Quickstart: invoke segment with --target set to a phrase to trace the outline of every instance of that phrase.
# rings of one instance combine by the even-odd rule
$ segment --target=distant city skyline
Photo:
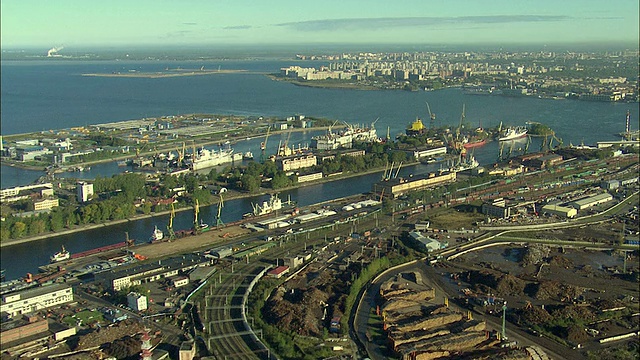
[[[516,1],[502,0],[489,1],[475,0],[430,1],[410,0],[395,3],[379,1],[328,0],[310,3],[288,0],[254,1],[208,1],[198,0],[182,2],[161,0],[111,1],[91,1],[69,0],[43,1],[2,0],[1,5],[1,48],[42,47],[132,46],[216,45],[271,44],[275,45],[296,44],[444,44],[448,45],[503,44],[624,43],[637,45],[639,38],[639,2],[635,0]]]

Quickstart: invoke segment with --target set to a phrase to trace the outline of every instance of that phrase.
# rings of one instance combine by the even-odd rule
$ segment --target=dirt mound
[[[509,295],[516,296],[522,296],[526,283],[522,280],[510,274],[507,274],[502,276],[497,280],[496,291],[498,295],[503,296]]]
[[[536,265],[540,263],[549,256],[550,252],[550,248],[548,246],[536,244],[532,244],[525,249],[522,259],[522,266],[525,267],[529,265]]]
[[[142,331],[143,329],[142,325],[136,321],[131,319],[127,319],[118,323],[112,327],[108,327],[100,328],[99,331],[95,331],[80,337],[77,345],[75,349],[84,349],[102,345],[104,344],[111,343],[119,339],[136,334]],[[138,343],[138,351],[139,349],[140,343]]]
[[[565,257],[556,255],[551,258],[549,264],[550,262],[550,265],[561,267],[566,269],[574,267],[573,266],[573,262],[567,258]]]
[[[585,289],[572,285],[567,284],[563,284],[555,281],[544,281],[539,283],[533,292],[533,296],[535,299],[542,300],[554,299],[555,300],[568,300],[573,299],[577,297],[583,293]]]
[[[307,289],[294,289],[286,291],[281,287],[274,293],[265,306],[265,317],[268,322],[284,329],[306,336],[322,336],[322,326],[321,319],[323,318],[325,307],[329,298],[328,294],[314,287]]]
[[[480,271],[470,271],[464,275],[469,283],[474,285],[477,291],[482,292],[486,292],[486,287],[493,289],[496,293],[496,295],[503,296],[509,295],[518,296],[522,296],[526,283],[524,281],[510,274],[504,274],[494,273],[484,270]]]
[[[552,319],[552,317],[545,309],[535,306],[531,306],[533,307],[525,308],[521,309],[520,318],[519,324],[523,324],[534,325],[546,323]]]
[[[567,340],[574,343],[583,343],[589,340],[589,336],[583,327],[576,324],[574,324],[567,329]]]
[[[126,337],[116,340],[111,343],[106,344],[103,349],[105,353],[114,357],[118,359],[124,359],[129,358],[133,356],[139,357],[138,355],[141,350],[141,341],[134,337],[126,336]]]
[[[590,322],[596,320],[596,314],[589,308],[591,307],[572,305],[569,305],[555,309],[551,312],[551,316],[555,318],[563,318],[576,320],[580,320],[583,322]]]

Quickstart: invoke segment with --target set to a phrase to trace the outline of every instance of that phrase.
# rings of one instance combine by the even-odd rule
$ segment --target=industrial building
[[[483,214],[503,219],[506,219],[512,216],[515,212],[514,213],[515,206],[510,206],[504,198],[498,198],[489,203],[482,203],[482,212]]]
[[[418,232],[410,232],[409,234],[412,239],[420,244],[422,248],[428,252],[437,251],[447,246],[443,243],[439,242],[439,241],[425,236]]]
[[[8,318],[18,315],[32,312],[73,301],[74,297],[72,288],[70,286],[61,284],[53,284],[55,285],[44,286],[8,294],[2,295],[2,303],[0,306],[0,313],[7,314]]]
[[[582,210],[591,207],[606,203],[613,200],[613,196],[608,193],[603,193],[583,198],[570,203],[568,204],[578,210]]]
[[[577,214],[577,210],[572,207],[561,206],[556,204],[545,204],[541,209],[540,213],[545,214],[553,215],[557,216],[561,218],[574,218]]]
[[[543,169],[554,166],[559,163],[563,160],[562,156],[554,154],[551,154],[543,156],[528,161],[528,165],[534,168],[539,169]]]
[[[447,153],[447,149],[446,146],[437,147],[407,151],[407,155],[415,159],[415,160],[419,160],[423,158],[433,157],[439,155],[443,155]]]
[[[131,268],[119,270],[112,270],[95,274],[96,281],[102,282],[105,286],[110,288],[114,291],[119,291],[134,285],[139,285],[143,283],[152,282],[165,278],[175,276],[182,272],[185,273],[192,269],[202,266],[208,265],[210,261],[204,257],[196,254],[187,254],[175,257],[151,263],[142,264]]]
[[[394,199],[407,193],[413,191],[423,190],[435,186],[456,181],[456,172],[446,172],[441,174],[429,173],[426,177],[412,178],[393,178],[381,181],[373,185],[372,192],[380,196]]]
[[[282,276],[289,272],[289,266],[279,266],[267,272],[267,275],[273,277],[277,279],[281,278]]]

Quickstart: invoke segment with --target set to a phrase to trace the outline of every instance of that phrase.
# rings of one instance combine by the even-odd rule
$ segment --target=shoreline
[[[82,166],[84,167],[102,163],[115,162],[119,160],[123,160],[135,157],[135,153],[133,154],[118,156],[107,159],[103,159],[71,164],[62,168],[62,173],[71,171],[66,171],[67,168]],[[9,166],[32,171],[40,171],[46,174],[45,165],[41,166],[30,165],[22,164],[16,161],[11,161],[4,159],[0,160],[0,165],[5,166]],[[270,132],[270,135],[291,132],[320,131],[329,129],[328,125],[323,127],[299,128],[293,128],[285,130],[279,130]],[[140,156],[147,156],[162,150],[171,150],[175,149],[174,143],[171,143],[155,150],[151,150],[140,153]],[[204,146],[218,143],[222,140],[209,140],[198,143],[196,146]],[[245,139],[247,136],[239,136],[235,137],[224,138],[236,143]],[[266,133],[251,136],[252,139],[258,138],[266,136]],[[21,136],[35,133],[25,133],[23,134],[14,134],[8,136]]]
[[[82,232],[88,230],[129,222],[136,221],[143,219],[170,214],[172,210],[167,210],[159,212],[145,215],[146,214],[137,215],[129,219],[115,220],[98,224],[91,224],[82,226],[72,229],[66,229],[59,232],[52,232],[35,236],[17,239],[11,239],[0,242],[0,248],[3,248],[21,244],[43,240],[48,238],[71,234]],[[259,196],[300,188],[307,186],[362,176],[384,171],[384,168],[377,168],[368,170],[364,172],[338,175],[324,178],[320,180],[280,189],[276,191],[265,189],[255,193],[237,193],[224,200],[226,201]],[[189,210],[193,210],[193,206],[174,209],[175,212],[181,212]],[[406,163],[406,166],[411,166],[421,164],[417,162]],[[213,203],[205,206],[214,206],[218,203]],[[336,200],[338,199],[324,201],[324,203]],[[355,193],[353,196],[359,195]],[[316,204],[311,204],[310,207]]]
[[[123,78],[152,78],[150,79],[171,77],[192,76],[209,75],[218,74],[227,74],[248,73],[247,70],[197,70],[186,71],[184,70],[180,72],[161,72],[151,73],[147,72],[115,73],[83,73],[82,76],[87,77],[100,77]]]

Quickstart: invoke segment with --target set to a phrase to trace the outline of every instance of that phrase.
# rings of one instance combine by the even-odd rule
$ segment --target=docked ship
[[[226,163],[232,162],[233,158],[233,149],[220,149],[219,151],[215,151],[209,150],[205,148],[201,148],[189,159],[185,160],[187,164],[191,170],[198,170],[216,166]]]
[[[162,230],[158,229],[156,225],[150,239],[150,241],[151,243],[159,241],[163,239],[164,238],[164,234]]]
[[[467,149],[469,149],[485,145],[486,143],[486,139],[475,139],[477,140],[470,141],[463,144],[463,147]]]
[[[56,252],[55,254],[50,257],[50,262],[53,263],[62,261],[67,260],[70,258],[70,254],[62,245],[62,249],[60,252]]]
[[[372,127],[368,127],[348,125],[343,129],[337,132],[332,132],[331,126],[326,134],[320,135],[312,137],[311,147],[321,150],[336,150],[342,148],[352,149],[353,141],[369,142],[378,141],[377,132],[372,123]]]
[[[527,136],[527,129],[523,127],[511,127],[506,129],[503,136],[499,137],[499,141],[502,141],[515,140],[523,138]]]
[[[253,211],[252,216],[261,216],[266,215],[279,210],[283,209],[284,205],[291,205],[292,203],[290,199],[283,203],[281,199],[279,198],[277,194],[272,194],[268,200],[263,201],[261,205],[252,203]]]
[[[479,166],[479,163],[472,154],[470,156],[464,159],[461,157],[459,161],[449,168],[450,173],[451,172],[459,172],[472,169],[475,168]]]

